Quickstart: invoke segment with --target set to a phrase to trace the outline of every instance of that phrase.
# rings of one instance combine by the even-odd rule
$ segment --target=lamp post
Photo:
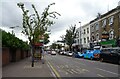
[[[12,29],[12,36],[14,33],[13,29],[17,27],[20,27],[18,26],[11,26],[10,29]]]
[[[81,49],[82,47],[81,48],[82,44],[82,31],[81,26],[81,22],[79,22],[80,26],[79,33],[79,43],[78,43]]]

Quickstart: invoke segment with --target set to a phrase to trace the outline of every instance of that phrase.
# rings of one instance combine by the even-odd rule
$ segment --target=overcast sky
[[[18,2],[22,2],[25,3],[25,7],[30,10],[31,14],[33,10],[30,4],[34,4],[35,5],[37,10],[39,13],[40,15],[43,11],[45,7],[46,8],[48,4],[55,2],[55,5],[51,6],[50,11],[56,11],[62,15],[57,17],[59,18],[58,19],[53,21],[57,22],[52,26],[49,29],[51,30],[50,41],[51,41],[50,44],[54,41],[56,41],[61,38],[60,37],[61,35],[65,35],[66,31],[66,28],[67,30],[72,23],[72,25],[76,24],[77,29],[80,25],[79,23],[80,21],[82,26],[83,25],[96,18],[98,12],[102,14],[106,13],[107,11],[112,9],[116,7],[117,7],[118,3],[120,0],[9,0],[1,0],[0,7],[1,13],[0,18],[3,18],[1,19],[0,20],[0,28],[1,28],[7,31],[11,32],[10,26],[22,26],[22,12],[20,8],[18,8],[17,4]],[[14,30],[16,36],[25,41],[27,40],[26,37],[22,34],[21,33],[22,28],[20,27],[16,27]]]

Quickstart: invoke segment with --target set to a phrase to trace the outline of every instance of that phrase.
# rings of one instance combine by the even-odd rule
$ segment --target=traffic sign
[[[39,42],[44,42],[44,40],[39,40]]]

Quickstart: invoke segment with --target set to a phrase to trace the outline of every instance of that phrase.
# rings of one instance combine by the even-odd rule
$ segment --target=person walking
[[[45,62],[44,57],[44,53],[45,53],[43,48],[41,49],[42,57],[42,64],[46,63]]]

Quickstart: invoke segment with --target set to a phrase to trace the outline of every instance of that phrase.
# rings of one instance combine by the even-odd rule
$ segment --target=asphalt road
[[[45,56],[46,61],[50,66],[53,71],[57,77],[117,77],[119,76],[118,69],[118,65],[116,64],[114,64],[103,62],[92,60],[85,59],[81,58],[74,58],[62,55],[49,55],[51,54]]]

